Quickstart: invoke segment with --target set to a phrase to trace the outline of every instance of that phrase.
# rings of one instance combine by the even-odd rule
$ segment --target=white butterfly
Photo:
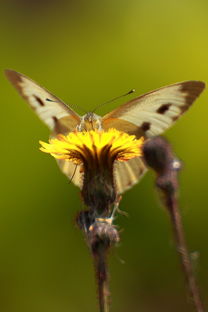
[[[52,131],[52,136],[61,133],[65,134],[76,129],[80,131],[97,128],[106,130],[112,128],[132,134],[136,135],[138,138],[142,136],[147,139],[160,134],[168,128],[184,113],[203,90],[205,86],[204,82],[198,81],[187,81],[167,86],[148,93],[134,99],[122,105],[103,117],[101,117],[93,113],[88,113],[81,117],[59,99],[27,77],[21,74],[11,70],[5,70],[6,76],[17,89],[22,97],[26,100],[39,116]],[[115,180],[118,192],[122,193],[136,183],[142,177],[146,170],[145,166],[140,158],[135,158],[128,161],[115,163]],[[71,162],[67,162],[63,160],[58,160],[58,164],[65,175],[70,179],[74,173],[75,165]],[[82,177],[83,173],[78,167],[74,175],[73,180],[74,184],[82,188]]]

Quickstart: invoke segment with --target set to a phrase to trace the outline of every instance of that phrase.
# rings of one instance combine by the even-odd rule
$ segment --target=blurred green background
[[[77,188],[62,175],[53,159],[39,151],[39,139],[47,140],[49,132],[3,76],[4,68],[11,68],[27,75],[67,102],[77,104],[89,110],[109,99],[135,88],[138,95],[168,84],[192,79],[208,81],[208,2],[204,0],[180,0],[170,1],[156,0],[56,1],[43,1],[9,0],[0,2],[0,45],[1,135],[1,158],[0,261],[0,309],[5,312],[40,312],[97,311],[96,292],[93,268],[90,256],[82,235],[75,225],[75,215],[83,208]],[[154,186],[154,176],[149,172],[139,184],[123,196],[121,208],[129,213],[129,218],[120,215],[116,221],[121,231],[121,244],[111,253],[110,262],[112,302],[111,311],[125,312],[130,311],[154,312],[193,311],[186,292],[172,237],[168,216],[160,204]],[[176,153],[184,163],[180,178],[180,202],[188,244],[191,252],[200,255],[194,264],[205,302],[208,307],[207,289],[208,285],[208,213],[207,206],[208,148],[207,144],[208,124],[208,94],[206,90],[185,116],[165,134],[172,144]],[[103,106],[99,113],[104,114],[128,99]]]

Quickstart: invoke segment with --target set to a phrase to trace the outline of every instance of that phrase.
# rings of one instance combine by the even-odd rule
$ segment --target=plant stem
[[[106,256],[106,250],[105,250],[101,248],[97,250],[96,255],[94,252],[94,259],[96,274],[98,289],[98,295],[100,312],[109,312],[109,295],[108,278],[108,274]]]
[[[165,140],[161,137],[155,137],[145,143],[143,147],[143,156],[145,161],[147,165],[155,171],[156,175],[156,187],[160,190],[162,195],[161,199],[164,203],[169,213],[173,229],[177,250],[178,251],[182,267],[185,277],[189,292],[194,304],[195,308],[197,312],[204,312],[203,304],[201,300],[197,283],[193,270],[192,265],[186,243],[181,218],[180,212],[178,206],[177,192],[179,188],[178,181],[178,173],[181,168],[181,164],[179,160],[175,157],[172,151],[170,144]]]
[[[192,299],[195,306],[197,312],[204,312],[204,308],[201,300],[197,283],[193,270],[190,258],[185,239],[183,228],[180,211],[179,212],[178,206],[178,202],[175,196],[171,196],[167,197],[167,202],[166,202],[172,223],[174,235],[176,243],[177,250],[179,254],[180,259],[188,288],[191,298]]]

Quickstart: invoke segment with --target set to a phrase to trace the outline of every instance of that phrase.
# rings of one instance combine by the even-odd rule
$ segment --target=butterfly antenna
[[[73,108],[76,107],[81,110],[86,114],[88,112],[80,106],[79,107],[76,103],[76,105],[71,105],[71,104],[69,105]],[[55,101],[48,98],[46,98],[46,101],[60,104],[60,102],[59,101]]]
[[[69,184],[71,184],[71,182],[72,182],[76,172],[77,168],[78,165],[76,165],[73,173],[69,181]]]
[[[92,112],[93,113],[98,109],[106,104],[110,103],[120,98],[124,97],[128,95],[130,95],[130,94],[135,92],[135,89],[133,89],[128,92],[122,95],[116,97],[101,104],[96,107]]]

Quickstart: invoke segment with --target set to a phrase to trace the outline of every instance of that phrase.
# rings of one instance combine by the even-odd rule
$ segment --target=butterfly
[[[112,128],[134,135],[138,138],[142,136],[146,139],[159,135],[172,125],[191,105],[200,94],[205,87],[205,83],[200,81],[186,81],[166,86],[142,95],[120,106],[111,112],[102,117],[90,112],[80,117],[75,111],[65,104],[58,98],[32,80],[25,76],[12,70],[5,70],[6,76],[15,87],[19,93],[30,105],[44,123],[49,127],[52,132],[52,137],[60,133],[66,134],[76,129],[79,131],[87,131],[96,128],[106,130]],[[115,161],[114,175],[118,193],[122,193],[139,181],[147,170],[141,158],[138,157],[124,162]],[[83,171],[79,165],[76,171],[75,169],[77,165],[63,160],[58,160],[58,164],[63,173],[70,179],[73,175],[73,183],[82,189]]]

